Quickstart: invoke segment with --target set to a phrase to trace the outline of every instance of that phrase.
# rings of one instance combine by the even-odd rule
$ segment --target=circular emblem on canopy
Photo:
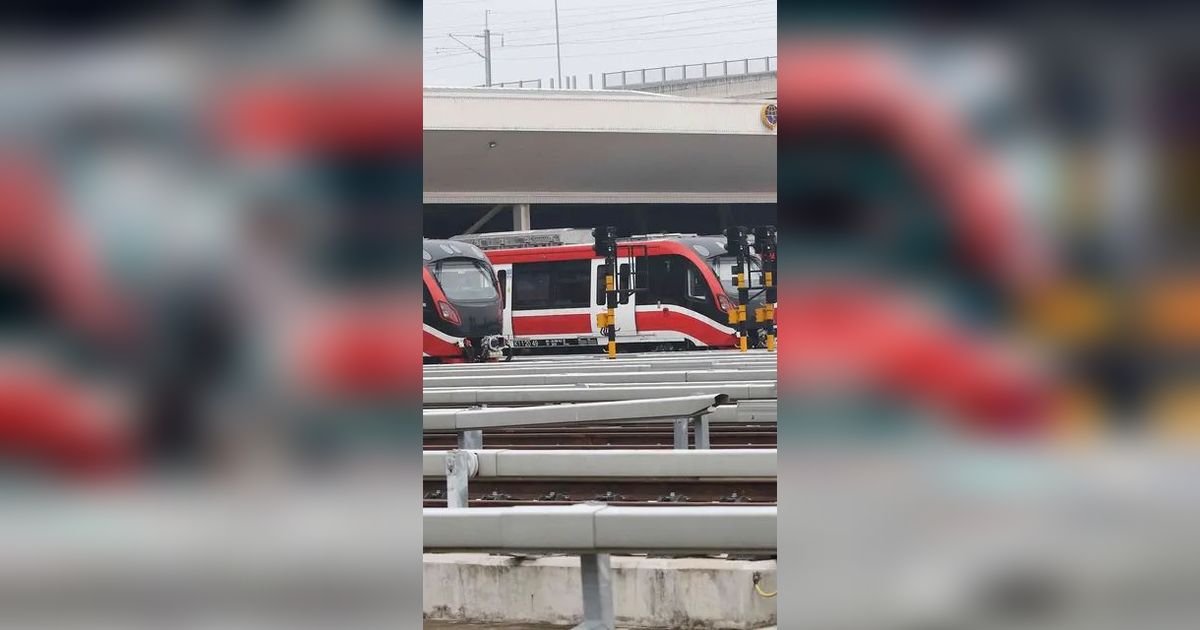
[[[769,129],[775,130],[777,126],[777,104],[771,103],[763,106],[761,113],[761,118],[764,125]]]

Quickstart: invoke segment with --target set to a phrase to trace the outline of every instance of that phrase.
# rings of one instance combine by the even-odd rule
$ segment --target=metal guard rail
[[[524,386],[506,386],[475,388],[450,387],[444,388],[426,388],[423,393],[423,401],[425,406],[467,406],[484,404],[499,405],[510,405],[560,403],[576,403],[646,399],[668,396],[714,395],[723,394],[731,401],[768,400],[777,398],[777,386],[775,382],[755,382],[727,382],[642,384],[628,385],[619,384],[575,385],[569,384],[534,387]]]
[[[752,57],[694,64],[685,64],[651,67],[605,73],[601,73],[601,87],[607,89],[634,86],[659,85],[667,83],[759,74],[766,74],[777,71],[778,56]],[[620,81],[610,81],[610,77],[620,77]],[[632,76],[637,77],[636,81],[627,80]],[[678,71],[678,76],[672,76],[672,71]],[[689,69],[696,69],[695,73],[689,74]],[[761,64],[761,70],[756,64]]]
[[[539,451],[535,450],[498,449],[462,451],[469,457],[470,478],[521,478],[540,477],[565,478],[775,478],[777,474],[776,449],[668,450],[648,454],[645,450],[622,449],[602,451],[574,450]],[[423,455],[423,477],[440,478],[446,476],[446,457],[455,451],[425,451]]]
[[[650,399],[556,405],[525,408],[474,409],[466,410],[423,410],[423,430],[465,431],[507,427],[534,426],[545,424],[598,424],[616,422],[666,420],[701,416],[711,412],[713,407],[725,403],[728,397],[723,394]]]
[[[569,506],[522,506],[503,508],[423,508],[424,550],[429,551],[554,552],[582,554],[636,553],[680,554],[732,552],[774,554],[777,548],[776,506],[702,506],[616,507],[603,504],[588,503]]]
[[[504,375],[424,376],[423,387],[473,387],[515,385],[527,386],[544,385],[562,385],[614,383],[623,384],[682,383],[772,381],[777,380],[777,371],[774,367],[766,369],[735,369],[638,372],[634,375],[627,373],[599,373],[583,372],[559,374]]]

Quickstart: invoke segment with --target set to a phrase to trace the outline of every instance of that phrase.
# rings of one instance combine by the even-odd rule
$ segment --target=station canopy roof
[[[425,88],[423,106],[424,199],[426,203],[772,203],[776,201],[776,132],[763,115],[769,101],[687,98],[614,90],[557,90],[482,88]]]

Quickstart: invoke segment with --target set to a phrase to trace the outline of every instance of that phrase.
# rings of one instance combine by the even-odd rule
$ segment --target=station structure
[[[774,204],[776,200],[776,169],[777,111],[772,100],[684,97],[625,90],[549,90],[510,88],[429,88],[424,89],[423,114],[424,143],[423,162],[424,204],[490,204],[495,206],[466,233],[473,232],[501,211],[511,210],[514,230],[530,229],[536,204]]]

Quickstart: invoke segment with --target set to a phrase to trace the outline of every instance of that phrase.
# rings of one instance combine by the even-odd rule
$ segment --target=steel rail
[[[423,413],[423,426],[425,430],[471,431],[489,428],[531,426],[546,424],[602,424],[606,423],[687,418],[704,415],[728,399],[724,394],[664,398],[553,405],[523,408],[487,408],[464,410],[446,410],[426,409]]]
[[[523,386],[552,385],[572,385],[613,383],[623,384],[692,383],[740,381],[744,382],[777,381],[777,370],[772,368],[751,370],[694,370],[639,372],[632,374],[625,372],[600,373],[586,372],[522,375],[505,375],[425,376],[422,383],[425,388],[450,387]]]
[[[426,388],[422,394],[425,407],[488,405],[526,405],[634,400],[668,397],[722,394],[730,401],[769,401],[777,397],[777,385],[773,382],[714,381],[702,383],[620,384],[614,383],[598,384],[542,386],[536,387],[522,386]]]
[[[774,361],[716,361],[682,360],[680,361],[642,361],[622,363],[611,362],[600,364],[577,363],[563,364],[542,364],[524,365],[507,363],[493,364],[465,365],[454,368],[424,369],[424,377],[562,374],[568,371],[585,370],[589,373],[611,373],[615,372],[632,373],[691,370],[768,370],[777,368]]]
[[[757,552],[773,554],[777,549],[776,507],[716,506],[618,507],[590,503],[568,506],[489,508],[423,508],[424,550],[429,551],[459,551],[599,553],[679,553]]]
[[[776,449],[671,450],[649,456],[643,450],[608,450],[604,451],[570,450],[543,451],[535,450],[498,449],[494,450],[468,450],[469,456],[474,459],[473,478],[501,479],[506,478],[673,478],[759,478],[776,476]],[[444,477],[448,451],[425,451],[423,455],[423,476],[428,477]]]

